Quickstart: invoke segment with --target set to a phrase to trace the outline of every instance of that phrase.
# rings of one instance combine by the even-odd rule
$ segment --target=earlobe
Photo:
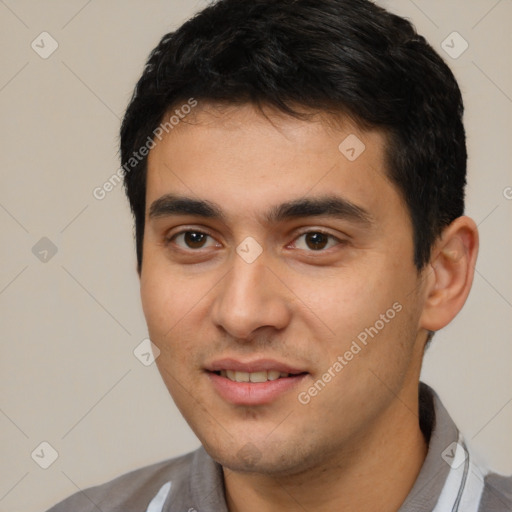
[[[432,250],[432,258],[429,265],[431,273],[427,282],[425,301],[423,310],[420,320],[420,326],[427,330],[436,331],[444,327],[456,316],[463,306],[471,289],[478,250],[478,232],[476,224],[468,217],[464,216],[456,219],[445,229]]]

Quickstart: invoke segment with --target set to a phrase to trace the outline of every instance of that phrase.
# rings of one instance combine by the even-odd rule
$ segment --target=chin
[[[243,440],[237,443],[233,442],[226,446],[221,447],[203,444],[210,456],[224,467],[234,472],[247,473],[255,473],[278,477],[290,476],[300,473],[306,469],[306,461],[312,460],[306,453],[302,453],[297,447],[296,443],[294,447],[288,447],[282,442],[271,443],[261,443]]]

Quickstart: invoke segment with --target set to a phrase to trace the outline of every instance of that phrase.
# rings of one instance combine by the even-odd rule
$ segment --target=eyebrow
[[[264,216],[264,220],[271,224],[293,219],[301,218],[325,216],[351,221],[365,225],[373,224],[373,218],[367,210],[339,196],[330,195],[318,197],[301,198],[280,204],[271,208]],[[201,200],[171,194],[167,194],[152,202],[149,211],[149,218],[153,219],[176,215],[189,215],[218,220],[226,223],[226,217],[219,205],[206,200]]]

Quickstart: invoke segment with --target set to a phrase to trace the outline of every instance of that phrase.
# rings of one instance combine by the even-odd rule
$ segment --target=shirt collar
[[[450,466],[444,461],[442,454],[450,444],[458,441],[458,429],[441,402],[437,394],[426,384],[420,382],[419,395],[419,409],[420,423],[424,435],[429,443],[427,455],[413,487],[398,512],[429,512],[433,510],[437,502],[450,470]]]

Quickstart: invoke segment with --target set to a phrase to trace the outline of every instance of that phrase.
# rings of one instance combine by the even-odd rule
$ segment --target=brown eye
[[[296,248],[308,251],[321,251],[325,249],[328,249],[342,242],[335,237],[327,233],[316,231],[311,231],[301,234],[296,240],[294,244]]]
[[[313,250],[319,250],[325,248],[328,242],[329,236],[322,233],[307,233],[305,236],[305,240],[308,247]]]
[[[203,246],[205,242],[207,236],[203,233],[193,232],[187,232],[185,233],[184,234],[184,240],[188,247],[193,248],[199,248]]]
[[[197,231],[183,231],[171,237],[169,241],[171,241],[183,249],[200,249],[216,245],[215,240],[208,234]]]

